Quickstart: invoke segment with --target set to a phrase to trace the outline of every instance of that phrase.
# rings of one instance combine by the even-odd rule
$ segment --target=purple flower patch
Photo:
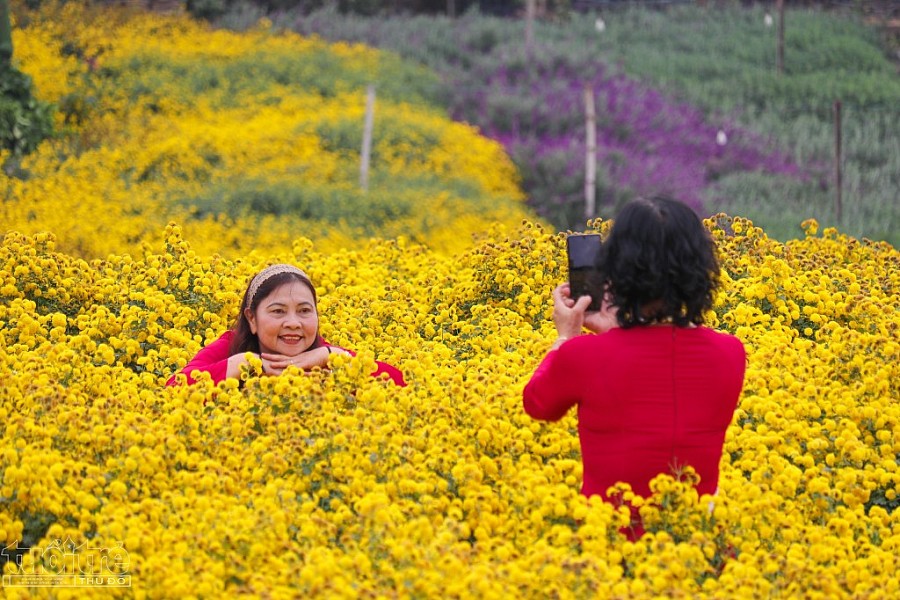
[[[532,195],[535,208],[550,218],[554,214],[553,206],[582,204],[585,154],[584,91],[586,86],[594,91],[596,119],[597,161],[605,182],[597,201],[610,204],[633,195],[667,194],[677,197],[702,212],[705,193],[719,178],[734,172],[758,171],[801,178],[801,170],[788,156],[772,148],[766,140],[725,120],[715,121],[690,104],[675,101],[658,90],[620,74],[608,74],[605,65],[598,61],[587,69],[558,62],[548,66],[537,61],[527,65],[511,61],[493,72],[478,74],[483,86],[460,83],[452,111],[454,118],[477,124],[484,134],[501,142],[521,169],[526,190]],[[544,189],[540,198],[534,198],[528,183],[553,186],[553,176],[559,189],[569,191],[561,195],[558,190]],[[585,72],[593,74],[588,80],[580,75]]]

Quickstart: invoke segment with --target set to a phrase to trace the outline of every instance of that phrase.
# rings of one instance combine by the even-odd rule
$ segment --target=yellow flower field
[[[743,338],[750,354],[746,388],[726,442],[719,497],[698,499],[682,481],[659,477],[656,498],[643,509],[649,533],[637,543],[627,542],[617,529],[625,514],[579,496],[580,466],[574,416],[552,425],[533,422],[521,410],[521,388],[552,339],[549,291],[563,276],[562,236],[528,223],[513,229],[495,228],[469,250],[450,257],[401,240],[374,241],[364,248],[323,253],[301,237],[290,250],[261,259],[235,261],[196,254],[176,224],[165,229],[165,244],[140,254],[86,261],[55,249],[54,235],[7,233],[0,251],[0,371],[3,420],[0,542],[27,540],[40,550],[58,539],[126,552],[131,588],[78,588],[77,595],[138,597],[472,597],[757,597],[892,598],[900,591],[895,574],[900,547],[898,357],[898,251],[887,245],[849,239],[833,231],[782,245],[741,219],[720,216],[707,221],[720,241],[726,282],[712,320]],[[212,385],[164,389],[163,382],[204,343],[229,326],[247,280],[260,265],[277,260],[302,265],[320,287],[323,334],[331,341],[361,351],[355,360],[336,357],[331,371]],[[401,367],[411,385],[403,389],[368,377],[375,356]],[[3,588],[8,597],[67,597],[64,588]],[[6,574],[49,570],[46,562],[6,568]]]
[[[749,360],[744,393],[726,439],[718,496],[696,497],[690,475],[659,477],[641,510],[648,533],[636,543],[619,533],[628,511],[579,496],[581,466],[574,413],[555,425],[532,421],[521,409],[521,390],[556,334],[549,318],[552,288],[565,277],[564,237],[527,215],[514,170],[499,146],[421,103],[378,102],[389,127],[381,131],[370,205],[340,205],[364,197],[355,189],[357,156],[340,142],[362,115],[359,89],[337,89],[330,95],[266,86],[231,102],[225,86],[191,87],[264,54],[317,57],[351,79],[394,59],[362,47],[334,46],[261,28],[246,34],[213,32],[185,19],[89,9],[68,3],[14,31],[16,56],[48,101],[78,103],[63,133],[0,177],[0,418],[0,538],[4,598],[510,598],[894,598],[900,596],[900,303],[900,252],[888,244],[853,239],[809,221],[804,239],[779,243],[744,219],[717,214],[706,222],[720,246],[724,284],[710,321],[744,340]],[[271,262],[289,262],[306,269],[319,290],[322,333],[330,342],[359,351],[356,358],[333,356],[330,370],[271,378],[248,372],[245,381],[168,388],[163,385],[202,346],[230,327],[249,277]],[[269,187],[294,203],[293,189],[310,190],[365,218],[353,223],[289,213],[216,214],[211,197],[230,207]],[[399,367],[410,384],[403,389],[369,377],[375,358]],[[183,80],[162,77],[173,64],[187,74]]]

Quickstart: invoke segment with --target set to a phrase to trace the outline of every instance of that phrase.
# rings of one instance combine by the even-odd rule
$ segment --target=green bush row
[[[101,70],[101,75],[114,80],[123,92],[134,98],[151,96],[164,87],[171,98],[173,83],[179,86],[185,103],[200,93],[207,94],[213,89],[223,92],[214,96],[225,106],[240,105],[243,96],[269,93],[281,85],[330,98],[349,91],[364,90],[368,84],[377,84],[379,98],[416,104],[435,104],[440,93],[439,80],[434,73],[387,51],[379,60],[378,73],[350,66],[352,61],[344,61],[326,48],[305,53],[302,61],[288,54],[267,51],[226,61],[188,59],[179,64],[168,58],[161,58],[150,53],[135,57],[112,70],[105,68]]]
[[[309,238],[324,237],[340,223],[343,231],[353,231],[363,236],[402,235],[415,242],[428,243],[429,230],[444,226],[444,221],[422,208],[445,193],[444,200],[437,200],[455,214],[471,212],[477,214],[485,202],[484,193],[470,182],[424,175],[406,176],[375,171],[371,173],[367,191],[355,184],[359,174],[355,171],[344,174],[346,185],[333,183],[311,183],[308,179],[256,180],[227,181],[205,187],[202,194],[178,199],[177,203],[187,208],[193,217],[237,220],[249,216],[289,217],[301,221],[308,230],[302,233]],[[521,210],[518,201],[494,194],[491,209],[502,211],[508,205],[510,212]]]
[[[864,25],[856,16],[803,9],[785,11],[784,76],[776,74],[777,27],[775,23],[766,25],[766,9],[760,6],[749,9],[712,9],[695,6],[677,6],[664,11],[627,9],[605,16],[607,26],[601,36],[590,22],[572,21],[569,37],[593,39],[592,47],[608,56],[610,61],[621,64],[625,70],[683,93],[693,102],[712,111],[740,109],[792,110],[828,106],[838,97],[848,104],[897,108],[900,97],[900,79],[873,29]],[[559,36],[561,32],[554,28],[548,34]]]
[[[813,174],[804,184],[786,178],[747,174],[723,177],[710,199],[710,207],[751,218],[772,236],[782,240],[802,234],[799,225],[807,217],[816,217],[823,225],[836,226],[854,236],[883,239],[900,246],[900,78],[876,32],[863,24],[855,13],[829,13],[809,9],[787,10],[785,20],[784,74],[776,73],[776,23],[766,26],[766,8],[717,10],[681,6],[662,11],[627,9],[605,16],[607,27],[601,37],[590,23],[576,23],[578,36],[594,36],[597,48],[626,71],[666,88],[713,114],[736,115],[744,125],[775,140]],[[841,219],[837,219],[835,103],[841,101],[842,158]]]

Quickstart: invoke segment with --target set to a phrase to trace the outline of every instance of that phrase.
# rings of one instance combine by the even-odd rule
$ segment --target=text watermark
[[[24,547],[17,541],[0,550],[3,562],[16,564],[15,572],[2,575],[2,587],[131,587],[130,556],[120,541],[113,548],[91,546],[87,543],[78,544],[67,538],[66,540],[54,540],[45,548],[34,546]]]

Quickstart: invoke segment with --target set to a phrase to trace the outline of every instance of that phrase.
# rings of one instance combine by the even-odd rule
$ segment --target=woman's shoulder
[[[701,326],[696,328],[700,335],[704,335],[719,351],[732,353],[741,357],[741,359],[745,358],[746,352],[743,342],[736,336],[728,332],[705,326]]]
[[[661,325],[659,326],[639,326],[627,328],[614,328],[603,334],[588,334],[579,336],[571,340],[577,345],[594,346],[600,346],[608,344],[637,343],[642,343],[651,339],[671,337],[674,328],[676,334],[685,334],[689,336],[706,340],[710,343],[727,347],[744,348],[741,340],[732,334],[706,326],[686,327],[676,327],[672,325]]]
[[[332,344],[325,339],[320,337],[320,343],[314,347],[325,347],[330,349],[329,352],[336,350],[343,352],[351,356],[355,356],[357,354],[354,350],[342,347],[336,344]]]
[[[733,334],[723,330],[717,329],[706,325],[702,325],[695,328],[700,334],[705,335],[713,339],[719,340],[723,344],[742,344],[739,338]]]
[[[214,347],[229,346],[231,342],[235,335],[235,331],[229,329],[224,332],[218,337],[208,344],[207,343],[207,347],[214,346]]]
[[[407,385],[401,371],[392,365],[385,362],[376,360],[377,370],[371,374],[377,378],[382,374],[386,374],[396,384],[402,387]],[[350,349],[345,348],[329,342],[321,337],[321,342],[322,346],[332,349],[336,349],[345,352],[351,356],[356,356],[356,352]]]

